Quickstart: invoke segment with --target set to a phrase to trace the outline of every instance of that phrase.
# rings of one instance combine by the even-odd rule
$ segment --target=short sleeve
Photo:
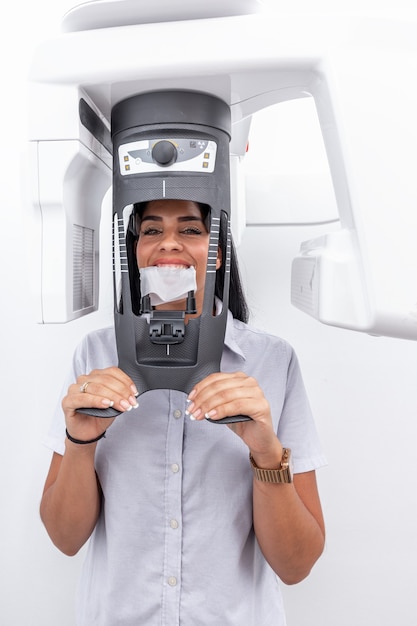
[[[88,373],[94,369],[103,369],[118,363],[114,331],[112,327],[94,331],[86,336],[75,349],[71,365],[59,395],[49,428],[43,440],[43,444],[54,452],[63,455],[65,448],[65,421],[61,403],[63,398],[67,393],[69,386],[75,382],[80,375]]]
[[[285,398],[277,432],[278,437],[284,446],[291,449],[294,468],[294,473],[299,473],[314,470],[326,465],[327,461],[322,451],[321,445],[303,380],[297,356],[292,348],[287,343],[288,363],[287,378]]]

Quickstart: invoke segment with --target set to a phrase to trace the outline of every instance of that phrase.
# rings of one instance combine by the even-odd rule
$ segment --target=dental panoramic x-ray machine
[[[44,323],[65,322],[94,311],[98,305],[99,227],[104,194],[113,183],[115,326],[121,365],[136,381],[145,380],[140,391],[161,386],[189,391],[194,381],[218,367],[224,330],[224,315],[214,317],[207,302],[213,298],[214,280],[207,275],[203,314],[184,327],[183,316],[160,316],[142,296],[140,316],[132,311],[128,255],[124,251],[136,203],[151,199],[172,198],[191,199],[210,205],[210,248],[217,250],[220,223],[226,232],[225,304],[228,296],[228,264],[230,256],[230,221],[235,240],[239,241],[245,225],[243,163],[252,114],[270,105],[301,97],[314,97],[329,162],[340,218],[340,229],[301,245],[300,254],[293,260],[291,298],[294,305],[324,323],[372,334],[417,339],[417,170],[417,94],[410,79],[417,74],[417,48],[414,22],[347,17],[270,15],[257,0],[219,0],[208,3],[128,0],[100,0],[77,6],[64,17],[61,35],[40,45],[35,54],[29,83],[32,205],[39,245],[35,267],[38,319]],[[210,357],[200,357],[202,344]],[[192,292],[187,305],[192,308]],[[148,381],[144,370],[152,372]]]

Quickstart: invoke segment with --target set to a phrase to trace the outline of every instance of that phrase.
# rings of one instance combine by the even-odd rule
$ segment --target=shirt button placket
[[[182,473],[184,425],[185,395],[181,392],[169,391],[170,408],[169,412],[170,418],[168,424],[166,452],[167,470],[167,478],[166,485],[167,489],[165,501],[166,505],[166,541],[165,574],[166,588],[164,601],[166,621],[163,622],[164,626],[179,623],[180,619],[179,610],[179,605],[181,585],[181,565],[182,543],[181,523],[182,507]]]

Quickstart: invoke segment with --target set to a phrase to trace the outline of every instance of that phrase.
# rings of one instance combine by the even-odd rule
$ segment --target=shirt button
[[[173,473],[178,473],[179,471],[179,465],[175,463],[171,465],[171,469]]]
[[[182,413],[181,410],[177,409],[173,412],[174,419],[178,419],[182,417]]]
[[[176,519],[172,519],[170,522],[170,527],[173,529],[177,529],[179,525],[177,520]]]
[[[168,578],[168,584],[173,587],[177,585],[177,581],[176,577],[172,576]]]

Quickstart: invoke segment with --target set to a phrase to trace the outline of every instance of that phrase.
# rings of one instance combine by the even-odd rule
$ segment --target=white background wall
[[[321,325],[289,305],[290,265],[302,242],[334,227],[310,226],[247,227],[240,249],[242,268],[256,324],[288,339],[297,351],[329,465],[318,474],[328,532],[326,552],[305,583],[284,590],[289,626],[413,626],[417,624],[416,594],[417,520],[416,457],[417,423],[417,347],[415,342],[368,336]],[[28,294],[28,268],[30,261],[23,232],[26,209],[22,201],[21,164],[24,172],[27,163],[20,153],[24,146],[26,109],[25,83],[31,52],[38,41],[57,32],[61,15],[74,4],[68,0],[42,0],[38,3],[10,4],[7,18],[1,20],[1,178],[2,208],[0,213],[2,240],[0,248],[2,297],[0,329],[3,355],[0,378],[2,404],[0,436],[1,550],[0,623],[6,626],[73,626],[73,596],[83,554],[72,559],[62,556],[49,541],[38,517],[38,505],[51,454],[41,444],[76,342],[89,330],[112,321],[108,295],[104,292],[100,312],[66,325],[39,326],[33,321]],[[282,111],[283,128],[287,128],[292,143],[282,142],[282,158],[295,173],[299,171],[302,185],[316,150],[322,168],[320,147],[313,132],[297,133],[303,113],[303,106],[289,110],[286,104]],[[360,2],[339,3],[340,9],[365,11],[372,3]],[[292,3],[291,10],[303,11],[308,2]],[[292,152],[293,141],[299,141],[305,152]],[[380,11],[395,5],[380,1],[377,6]],[[315,3],[316,10],[325,10],[326,2]],[[396,9],[406,8],[409,3],[395,3]],[[103,271],[109,271],[108,259],[104,260]],[[301,168],[300,153],[305,155]]]

